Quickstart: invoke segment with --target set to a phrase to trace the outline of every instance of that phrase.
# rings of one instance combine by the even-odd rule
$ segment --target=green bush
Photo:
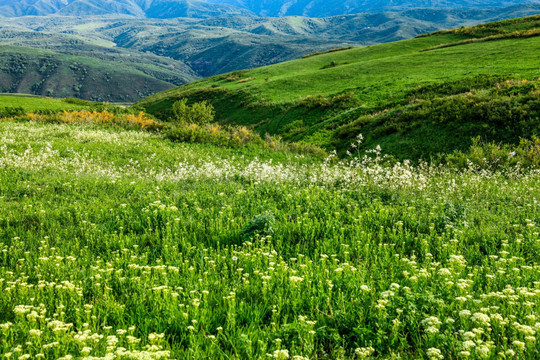
[[[250,130],[245,127],[241,126],[223,127],[218,124],[209,124],[197,125],[199,124],[181,122],[177,124],[170,124],[166,127],[165,132],[166,137],[173,141],[193,143],[206,143],[224,146],[239,146],[249,144],[257,144],[262,145],[264,142],[259,135]]]
[[[540,167],[540,138],[534,136],[530,139],[521,139],[519,145],[502,144],[482,142],[478,136],[472,140],[473,144],[468,151],[456,151],[443,157],[445,162],[458,168],[467,168],[472,165],[480,169],[494,170],[513,167],[518,165],[525,168],[536,168]]]
[[[0,110],[0,117],[11,117],[23,115],[26,113],[22,107],[4,107],[6,108]]]
[[[197,102],[190,106],[186,104],[188,100],[185,98],[175,102],[172,107],[174,115],[174,120],[181,123],[202,125],[207,124],[213,122],[215,115],[215,111],[213,106],[205,101]]]
[[[273,234],[276,220],[274,215],[271,211],[266,213],[258,216],[251,219],[246,225],[242,231],[241,236],[244,241],[248,241],[260,237],[265,237]]]
[[[415,101],[404,105],[392,104],[388,108],[373,114],[363,114],[340,128],[334,133],[333,146],[344,153],[347,144],[355,141],[354,136],[359,133],[367,134],[366,142],[361,146],[373,147],[379,142],[388,153],[396,155],[399,159],[428,159],[442,152],[449,153],[455,150],[467,151],[472,144],[470,139],[480,136],[486,141],[518,145],[521,139],[540,135],[540,82],[527,80],[506,80],[500,83],[493,77],[479,77],[470,85],[481,86],[485,84],[487,88],[478,88],[455,94],[465,88],[456,83],[447,86],[419,88],[411,97],[418,96]],[[434,141],[426,141],[427,137]]]
[[[318,108],[323,109],[327,109],[342,110],[353,107],[358,106],[358,103],[353,92],[349,92],[333,96],[332,98],[325,97],[324,95],[317,95],[313,96],[309,95],[300,101],[299,105],[306,108],[310,110]]]
[[[265,147],[275,150],[282,151],[287,151],[292,153],[301,154],[309,154],[318,158],[325,158],[329,155],[325,150],[313,144],[302,142],[293,142],[283,141],[281,137],[277,136],[272,136],[266,133],[264,141]]]
[[[91,107],[98,106],[102,106],[106,104],[102,103],[94,102],[77,98],[65,98],[64,101],[65,102],[69,104],[71,104],[85,106]]]
[[[467,210],[463,204],[459,203],[449,202],[445,202],[443,209],[443,214],[436,218],[434,222],[435,227],[438,233],[442,234],[442,233],[447,231],[450,227],[451,228],[462,226],[466,218],[466,214]]]

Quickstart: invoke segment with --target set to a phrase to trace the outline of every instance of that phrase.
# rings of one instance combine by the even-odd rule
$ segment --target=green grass
[[[375,117],[383,110],[399,112],[401,108],[419,99],[413,95],[420,88],[430,88],[432,92],[423,96],[433,98],[464,94],[482,84],[484,90],[494,92],[496,82],[485,84],[483,80],[486,76],[496,79],[533,80],[540,78],[537,53],[540,48],[540,36],[520,37],[462,44],[458,46],[433,49],[438,46],[461,42],[474,36],[484,26],[480,26],[454,32],[438,33],[409,40],[324,54],[262,68],[213,77],[189,84],[142,100],[139,104],[158,117],[167,118],[172,102],[185,96],[193,101],[208,100],[216,107],[217,117],[221,122],[250,125],[262,133],[279,134],[290,140],[310,142],[330,149],[337,148],[344,151],[358,133],[372,131],[378,126],[376,121],[354,129],[345,140],[340,134],[351,129],[350,124],[367,115]],[[493,33],[505,34],[518,30],[524,32],[537,28],[539,16],[485,25]],[[365,144],[367,150],[378,142],[387,143],[401,142],[408,148],[418,148],[426,141],[413,132],[404,131],[389,137],[369,137]],[[417,152],[412,153],[392,147],[386,150],[399,158],[425,158],[440,152],[452,152],[456,147],[439,145],[425,153]],[[447,134],[436,129],[429,129],[430,123],[426,121],[418,126],[432,138],[446,138]],[[464,131],[456,141],[466,147],[470,146],[470,138],[482,134],[475,131]],[[462,83],[470,88],[456,88],[453,94],[440,89]],[[331,101],[335,96],[352,94],[349,102]],[[536,118],[540,111],[533,106],[531,116]],[[486,136],[486,140],[498,140],[498,138]],[[485,115],[482,121],[489,121],[489,115]]]
[[[502,358],[536,359],[540,347],[539,296],[540,260],[539,172],[511,168],[493,172],[470,169],[459,171],[439,166],[414,167],[404,163],[382,168],[375,160],[358,165],[252,148],[228,148],[170,143],[159,134],[86,125],[49,124],[5,121],[0,126],[0,357],[63,359],[105,359],[114,354],[120,359],[333,359],[392,358],[413,359]]]
[[[0,110],[6,108],[21,108],[26,112],[32,112],[46,110],[56,111],[65,110],[77,110],[89,107],[84,105],[79,105],[67,102],[63,99],[44,98],[30,95],[25,96],[17,95],[0,95]]]

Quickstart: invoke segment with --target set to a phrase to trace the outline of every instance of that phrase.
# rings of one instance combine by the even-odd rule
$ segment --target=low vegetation
[[[399,158],[428,159],[438,154],[455,150],[465,151],[472,145],[471,138],[481,137],[484,141],[518,145],[521,139],[540,135],[540,80],[530,81],[499,81],[497,77],[487,77],[481,76],[470,82],[449,84],[439,87],[418,88],[409,94],[409,101],[403,105],[396,104],[377,113],[362,115],[337,130],[332,143],[336,148],[344,149],[344,145],[355,139],[353,134],[362,133],[367,134],[366,141],[371,147],[377,142],[389,153]],[[463,91],[466,86],[469,90]]]
[[[106,110],[96,111],[80,110],[82,111],[64,111],[60,113],[44,114],[28,113],[16,119],[19,120],[28,120],[34,122],[59,123],[86,123],[131,129],[138,129],[151,130],[155,131],[161,129],[164,125],[147,116],[142,111],[138,114],[126,113],[113,113]]]
[[[7,358],[102,359],[179,359],[208,357],[214,359],[359,359],[392,357],[434,359],[536,358],[539,340],[538,297],[540,222],[537,199],[540,195],[538,171],[510,163],[491,169],[480,167],[473,158],[464,166],[457,166],[463,157],[454,156],[452,165],[389,163],[377,148],[368,153],[358,152],[363,138],[357,138],[349,156],[339,161],[333,155],[324,160],[260,147],[217,147],[212,145],[171,143],[160,133],[101,125],[106,114],[81,111],[57,116],[79,117],[96,121],[36,122],[0,121],[0,340],[0,354]],[[539,149],[537,141],[522,144],[517,159]],[[486,158],[479,145],[470,152],[478,159]],[[492,146],[491,154],[503,153],[510,149]]]
[[[215,111],[212,105],[209,105],[206,101],[194,103],[193,105],[187,105],[188,99],[184,98],[184,99],[178,101],[173,104],[172,109],[174,117],[171,121],[182,124],[189,124],[204,125],[213,122],[215,117]]]
[[[31,96],[17,95],[18,96],[3,94],[5,95],[0,95],[0,110],[2,113],[2,117],[5,117],[12,113],[18,113],[42,111],[55,111],[74,110],[78,110],[91,107],[95,105],[95,103],[81,103],[78,99],[74,102],[69,99],[59,99],[43,98],[35,96]]]
[[[533,136],[531,140],[527,139],[522,139],[518,145],[512,145],[500,143],[486,143],[481,141],[479,137],[472,139],[473,145],[466,151],[456,151],[444,157],[443,162],[459,169],[463,169],[472,165],[480,169],[489,170],[495,170],[515,167],[540,169],[540,140],[537,136]]]

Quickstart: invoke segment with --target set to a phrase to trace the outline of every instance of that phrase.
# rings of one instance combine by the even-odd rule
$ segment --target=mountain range
[[[209,2],[221,5],[226,4],[233,5],[240,8],[249,10],[261,16],[286,16],[297,15],[313,17],[323,17],[364,12],[399,11],[408,9],[427,8],[444,8],[448,9],[485,8],[505,7],[527,3],[538,3],[538,0],[527,1],[511,0],[506,1],[496,0],[456,0],[452,1],[444,0],[419,0],[415,1],[407,0],[206,0]]]
[[[226,15],[231,16],[253,16],[253,12],[227,4],[217,4],[194,0],[24,0],[20,1],[6,0],[0,0],[0,15],[5,17],[38,16],[56,15],[67,16],[112,15],[126,15],[141,18],[175,18],[179,17],[202,18]]]
[[[268,16],[272,17],[291,16],[323,17],[364,12],[399,11],[408,9],[425,8],[467,9],[476,8],[497,8],[530,3],[539,3],[540,0],[486,0],[482,1],[474,0],[459,0],[455,1],[441,0],[422,0],[418,1],[402,0],[267,0],[140,0],[0,0],[0,16],[7,17],[61,15],[66,16],[125,15],[140,18],[176,18],[180,17],[197,18],[206,18],[220,16]]]

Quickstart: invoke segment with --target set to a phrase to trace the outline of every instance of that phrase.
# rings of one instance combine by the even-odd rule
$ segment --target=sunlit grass
[[[3,95],[2,95],[0,95],[0,111],[7,107],[10,108],[16,108],[21,107],[24,111],[31,112],[43,110],[76,110],[85,108],[85,106],[69,103],[61,99],[44,98],[32,96]]]
[[[266,149],[231,149],[200,145],[173,144],[158,134],[85,125],[2,122],[0,128],[0,355],[13,359],[167,359],[356,359],[367,358],[456,359],[505,358],[534,359],[538,353],[540,254],[539,172],[514,168],[492,173],[472,167],[461,172],[440,166],[382,165],[376,159],[355,162],[324,161],[300,155],[268,153]]]

